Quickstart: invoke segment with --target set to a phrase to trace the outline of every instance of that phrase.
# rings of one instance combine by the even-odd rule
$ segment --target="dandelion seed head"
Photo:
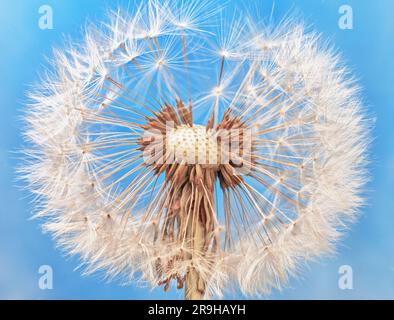
[[[42,76],[41,84],[29,93],[30,103],[25,115],[26,163],[20,170],[35,198],[36,216],[45,219],[44,228],[68,254],[80,256],[87,273],[102,271],[108,279],[129,282],[134,280],[169,290],[172,281],[190,297],[220,297],[234,286],[247,295],[265,295],[286,285],[289,278],[296,275],[301,265],[335,249],[335,245],[363,204],[363,188],[367,179],[366,165],[370,123],[365,114],[359,88],[337,54],[314,33],[306,31],[302,24],[287,20],[278,26],[253,24],[252,19],[234,18],[222,25],[223,32],[213,32],[207,22],[218,12],[210,1],[164,2],[151,0],[130,12],[119,10],[112,12],[108,22],[86,30],[85,41],[54,51],[53,70]],[[217,43],[219,49],[212,50],[212,43]]]

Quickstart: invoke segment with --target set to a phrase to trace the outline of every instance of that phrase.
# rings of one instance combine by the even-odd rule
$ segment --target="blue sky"
[[[52,47],[61,46],[65,34],[79,39],[81,28],[87,20],[104,20],[106,8],[114,5],[114,1],[104,0],[15,0],[0,2],[0,204],[0,299],[178,299],[183,294],[175,291],[165,294],[160,289],[152,290],[131,285],[126,287],[105,283],[99,275],[81,277],[81,270],[74,270],[78,265],[78,259],[64,257],[47,234],[43,236],[38,222],[29,220],[32,208],[26,193],[17,187],[15,171],[18,161],[14,152],[22,145],[20,118],[28,86],[36,81],[38,73],[46,64],[45,56],[49,56]],[[290,11],[296,11],[311,25],[334,43],[358,78],[364,90],[364,97],[371,114],[377,119],[374,131],[374,142],[371,149],[371,163],[370,168],[372,179],[368,186],[368,204],[363,210],[360,218],[342,242],[335,256],[312,264],[302,272],[302,279],[293,279],[288,288],[281,292],[274,292],[268,299],[355,299],[394,299],[394,125],[394,21],[392,17],[394,2],[390,0],[369,1],[363,0],[276,0],[274,16],[277,20]],[[354,30],[342,30],[338,27],[339,7],[347,3],[353,8],[354,20]],[[42,30],[38,27],[39,7],[46,4],[52,6],[54,14],[54,30]],[[54,273],[53,290],[40,290],[38,284],[39,275],[38,270],[41,265],[51,265]],[[354,277],[352,290],[340,290],[338,286],[338,270],[341,265],[351,265]],[[253,0],[254,5],[265,16],[269,16],[273,0]],[[230,8],[242,2],[229,0]],[[119,4],[128,4],[133,2],[118,0]]]

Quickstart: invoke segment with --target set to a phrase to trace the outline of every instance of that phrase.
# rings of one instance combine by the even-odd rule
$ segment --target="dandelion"
[[[27,161],[21,170],[35,196],[37,207],[36,217],[44,219],[44,227],[67,253],[80,256],[89,274],[103,269],[108,279],[137,280],[169,290],[172,283],[184,290],[186,299],[221,297],[226,290],[239,289],[246,295],[264,295],[283,287],[290,276],[296,275],[301,265],[333,250],[335,244],[363,204],[362,189],[366,179],[365,165],[369,131],[357,85],[333,49],[322,43],[318,34],[306,31],[301,23],[286,20],[278,26],[263,26],[242,15],[218,31],[210,23],[218,9],[211,2],[189,1],[176,4],[151,0],[131,12],[119,10],[112,13],[108,23],[87,27],[85,41],[70,43],[68,48],[54,51],[53,71],[45,73],[40,84],[30,94],[31,102],[27,111],[25,136],[30,146],[25,149]]]

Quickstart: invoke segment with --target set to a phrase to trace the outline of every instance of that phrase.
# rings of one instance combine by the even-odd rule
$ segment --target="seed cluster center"
[[[201,165],[210,164],[218,164],[218,145],[215,133],[204,126],[194,124],[192,127],[185,125],[170,129],[166,136],[167,150],[174,155],[174,159],[177,163],[194,164],[203,164]]]

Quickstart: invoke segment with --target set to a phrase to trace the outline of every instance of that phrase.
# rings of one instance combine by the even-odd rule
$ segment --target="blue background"
[[[29,220],[32,208],[26,191],[19,190],[15,172],[18,161],[16,152],[22,145],[20,117],[28,87],[37,80],[38,71],[44,67],[53,46],[61,47],[64,35],[70,35],[75,38],[81,37],[81,29],[87,18],[94,21],[104,19],[106,10],[110,5],[114,8],[114,1],[96,0],[15,0],[9,1],[1,0],[0,5],[0,299],[167,299],[182,298],[182,293],[174,291],[165,294],[159,289],[138,288],[133,285],[126,287],[105,283],[100,275],[85,277],[81,276],[81,270],[74,270],[78,265],[77,258],[66,258],[55,247],[49,236],[42,234],[38,222]],[[373,133],[375,138],[371,151],[371,166],[372,180],[368,186],[368,204],[357,223],[342,242],[335,257],[311,264],[308,269],[303,271],[301,279],[293,279],[283,292],[275,292],[267,298],[274,299],[361,299],[394,299],[394,127],[393,88],[394,80],[394,1],[388,0],[320,0],[280,0],[275,3],[274,17],[278,20],[285,14],[295,10],[311,25],[337,46],[364,88],[365,101],[371,112],[378,119]],[[339,7],[344,4],[352,5],[354,17],[354,30],[342,30],[338,27]],[[38,270],[41,265],[51,265],[54,272],[54,290],[40,290],[38,286],[39,275]],[[46,4],[52,6],[54,13],[54,30],[42,30],[38,27],[39,7]],[[350,265],[353,269],[353,290],[340,290],[338,286],[338,270],[341,265]],[[267,18],[270,14],[273,0],[246,1],[248,7],[251,2]],[[229,1],[229,8],[239,5],[242,1]],[[119,4],[129,5],[129,1],[119,1]],[[237,295],[228,297],[243,298]]]

